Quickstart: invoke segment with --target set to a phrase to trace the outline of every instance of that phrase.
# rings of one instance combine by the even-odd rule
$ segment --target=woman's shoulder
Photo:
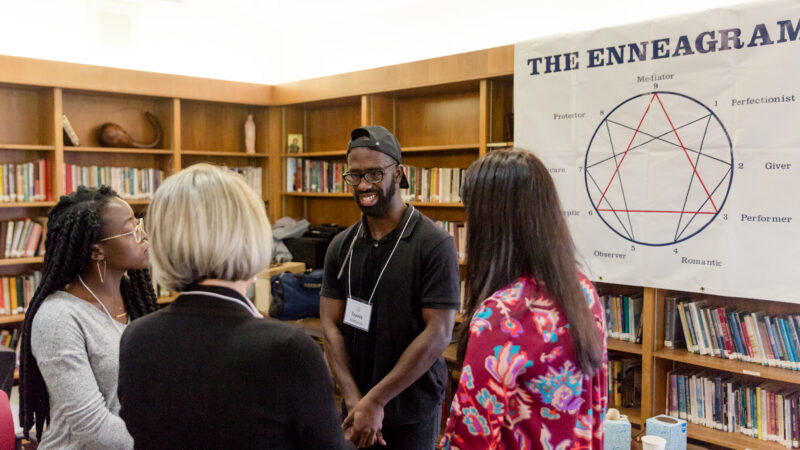
[[[317,345],[302,329],[294,325],[282,322],[278,320],[270,318],[256,319],[248,321],[248,325],[243,329],[249,342],[275,350],[282,349],[291,352],[306,352],[315,349]]]
[[[59,290],[52,293],[44,299],[38,309],[34,318],[34,324],[56,322],[63,325],[67,319],[80,314],[84,311],[84,306],[91,306],[86,302],[63,290]]]

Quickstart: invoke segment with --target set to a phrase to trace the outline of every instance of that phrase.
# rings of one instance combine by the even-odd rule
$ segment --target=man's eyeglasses
[[[100,239],[100,242],[103,242],[122,237],[130,235],[133,235],[134,239],[136,243],[140,243],[142,240],[144,235],[143,222],[144,221],[140,218],[135,219],[135,226],[134,230],[129,232],[113,236]]]
[[[385,172],[397,165],[396,163],[384,168],[376,169],[372,169],[365,172],[364,173],[347,171],[342,174],[347,185],[356,186],[360,183],[362,178],[366,180],[369,183],[373,184],[382,182]]]

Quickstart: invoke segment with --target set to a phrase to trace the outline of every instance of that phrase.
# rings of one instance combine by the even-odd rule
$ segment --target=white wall
[[[509,44],[539,36],[611,26],[655,17],[740,3],[740,0],[605,0],[495,0],[491,2],[474,0],[400,0],[390,1],[342,0],[334,1],[312,0],[0,0],[0,54],[109,66],[159,72],[271,84],[382,66]]]

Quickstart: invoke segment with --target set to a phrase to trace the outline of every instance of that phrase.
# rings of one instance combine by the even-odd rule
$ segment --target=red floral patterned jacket
[[[471,323],[469,341],[458,387],[454,397],[442,444],[444,449],[524,449],[539,448],[548,450],[603,449],[603,423],[607,402],[607,355],[601,370],[590,376],[582,375],[574,353],[567,320],[560,308],[533,278],[521,278],[512,285],[495,293],[481,304]],[[598,332],[602,336],[605,354],[605,330],[602,306],[592,283],[582,273],[579,279],[594,317]]]

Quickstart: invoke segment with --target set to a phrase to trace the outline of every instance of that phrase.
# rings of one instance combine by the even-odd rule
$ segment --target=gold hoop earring
[[[96,264],[98,273],[101,283],[104,283],[104,278],[107,268],[107,264],[105,260],[103,260],[103,264],[104,262],[102,273],[100,269],[99,261],[98,260]]]

